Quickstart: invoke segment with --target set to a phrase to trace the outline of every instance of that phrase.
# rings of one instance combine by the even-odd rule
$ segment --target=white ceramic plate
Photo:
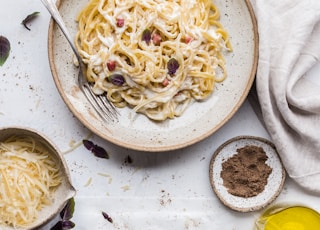
[[[263,138],[248,136],[240,136],[231,139],[220,146],[213,155],[210,162],[209,175],[211,185],[214,191],[222,203],[234,210],[244,212],[255,211],[265,207],[277,198],[281,191],[285,180],[286,174],[274,145],[269,141]],[[246,198],[235,196],[229,193],[227,189],[223,184],[223,179],[221,178],[222,164],[237,153],[237,149],[248,145],[252,145],[262,147],[268,157],[266,164],[273,169],[268,178],[268,182],[263,191],[257,195],[252,197]]]
[[[134,114],[127,108],[120,110],[121,115],[119,121],[105,124],[93,110],[77,85],[77,69],[73,64],[73,54],[71,49],[57,26],[51,21],[49,29],[49,59],[54,81],[64,101],[76,117],[90,130],[104,139],[120,146],[132,149],[152,152],[172,150],[188,146],[204,139],[219,129],[233,116],[244,101],[253,82],[256,69],[258,53],[258,43],[257,28],[253,12],[248,0],[237,0],[231,1],[215,0],[221,14],[221,22],[229,33],[234,51],[226,56],[228,75],[227,79],[222,83],[217,85],[212,96],[207,101],[200,103],[195,103],[189,107],[181,117],[159,123],[151,121],[142,114]],[[80,10],[87,4],[88,0],[58,0],[59,9],[72,36],[76,34],[77,26],[75,19]]]

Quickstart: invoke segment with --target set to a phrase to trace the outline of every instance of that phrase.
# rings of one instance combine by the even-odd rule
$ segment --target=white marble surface
[[[52,78],[47,57],[47,33],[50,17],[40,1],[1,0],[0,15],[0,35],[7,37],[11,43],[11,50],[9,58],[0,69],[0,127],[17,125],[30,127],[36,129],[45,134],[54,142],[64,154],[70,170],[73,183],[77,190],[77,194],[75,198],[76,206],[73,220],[76,224],[76,230],[101,229],[208,229],[247,230],[253,229],[255,219],[259,216],[261,212],[243,213],[232,211],[221,203],[211,189],[208,175],[210,158],[218,146],[230,138],[240,135],[254,135],[269,139],[268,134],[260,123],[247,100],[232,119],[218,131],[203,141],[187,148],[171,152],[155,153],[145,153],[122,148],[107,142],[94,135],[89,138],[106,149],[110,155],[110,160],[94,158],[82,145],[69,153],[72,143],[78,142],[87,137],[90,133],[70,112],[59,95]],[[297,204],[303,204],[320,211],[320,204],[317,196],[308,193],[300,189],[291,179],[287,178],[284,188],[280,195],[272,205],[282,203]],[[20,23],[29,14],[39,10],[39,15],[30,25],[31,31],[26,30]],[[316,76],[320,69],[318,65],[307,76],[313,81],[319,82]],[[101,216],[101,210],[107,213],[113,218],[113,225]],[[125,160],[128,155],[133,159],[133,163],[126,165]],[[87,184],[91,177],[91,184]],[[48,225],[43,229],[49,229]]]

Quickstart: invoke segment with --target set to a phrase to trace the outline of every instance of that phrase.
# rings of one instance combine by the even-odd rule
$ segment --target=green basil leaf
[[[8,57],[10,52],[10,48],[11,49],[9,40],[5,37],[4,36],[0,36],[0,66],[2,66],[4,64]]]
[[[151,38],[151,31],[149,29],[145,29],[143,32],[142,37],[142,41],[144,41],[149,45]]]
[[[38,16],[39,12],[35,12],[33,13],[28,15],[22,22],[22,23],[26,29],[30,30],[31,29],[27,26],[27,22],[28,23]]]
[[[63,221],[68,220],[70,220],[73,216],[75,205],[75,203],[74,198],[70,198],[72,199],[69,199],[66,205],[62,211],[61,210],[60,217],[61,217]]]

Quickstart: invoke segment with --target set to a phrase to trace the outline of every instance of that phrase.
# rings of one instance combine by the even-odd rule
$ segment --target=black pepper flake
[[[133,162],[133,160],[130,156],[129,154],[125,159],[124,163],[125,162],[127,164],[132,164]]]

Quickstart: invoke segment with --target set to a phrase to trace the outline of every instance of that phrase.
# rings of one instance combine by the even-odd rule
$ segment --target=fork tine
[[[100,95],[98,95],[93,92],[92,86],[88,83],[85,85],[87,86],[90,93],[95,100],[97,104],[98,104],[100,108],[108,117],[118,119],[117,115],[119,115],[119,113],[117,109],[115,107],[107,98],[104,94]]]
[[[117,114],[118,113],[116,110],[110,102],[108,104],[102,100],[100,96],[98,96],[92,92],[92,90],[89,84],[82,84],[81,86],[85,95],[98,114],[106,121],[114,120],[115,118],[116,120],[118,119]]]
[[[105,94],[104,94],[97,96],[97,100],[98,98],[99,100],[103,106],[104,110],[110,113],[113,117],[117,118],[117,115],[120,115],[118,111],[115,107],[107,98]]]

